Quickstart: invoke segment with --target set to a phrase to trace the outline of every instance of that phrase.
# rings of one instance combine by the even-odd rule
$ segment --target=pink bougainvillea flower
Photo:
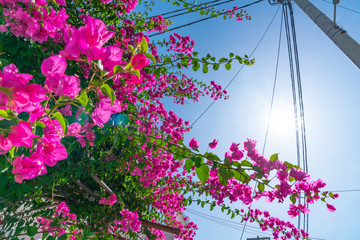
[[[91,48],[102,48],[104,44],[114,36],[113,32],[107,30],[107,28],[103,21],[87,16],[86,19],[86,25],[79,28],[80,29],[72,28],[64,31],[64,40],[66,45],[64,50],[60,51],[60,54],[67,59],[72,60],[77,60],[80,58],[80,54],[88,55]]]
[[[244,153],[242,151],[238,150],[232,153],[232,159],[235,160],[241,160],[244,155]]]
[[[122,60],[122,51],[120,48],[112,46],[106,46],[108,47],[98,48],[92,48],[89,53],[88,58],[89,61],[96,60],[101,60],[101,62],[103,66],[105,71],[107,71],[113,74],[113,70],[114,66],[124,64],[127,62],[123,61]]]
[[[125,80],[127,84],[134,85],[134,84],[138,84],[142,82],[142,79],[138,78],[136,75],[127,73],[122,73],[124,74],[120,74],[127,80]]]
[[[0,155],[4,154],[12,148],[12,144],[10,140],[6,138],[4,138],[1,134],[0,137]]]
[[[197,139],[193,138],[189,141],[189,146],[193,149],[197,149],[199,146],[199,142],[195,140]]]
[[[73,136],[78,137],[78,136],[81,132],[81,127],[82,127],[80,123],[75,122],[71,124],[70,124],[67,130],[67,132],[66,136]]]
[[[42,62],[41,69],[42,74],[47,77],[53,74],[64,74],[66,70],[67,66],[67,63],[65,58],[64,58],[60,55],[55,55],[46,59]]]
[[[209,146],[211,149],[215,149],[217,147],[218,143],[218,139],[214,139],[210,144],[209,142]]]
[[[67,152],[64,146],[59,142],[45,142],[38,144],[38,150],[36,151],[41,151],[41,152],[44,156],[44,164],[45,164],[52,167],[56,165],[57,161],[59,161],[67,158],[68,156]]]
[[[41,102],[49,98],[46,95],[47,91],[41,85],[35,84],[31,84],[26,86],[26,93],[28,94],[29,98],[30,101],[35,103],[37,102]]]
[[[96,108],[93,112],[91,116],[95,125],[97,125],[101,127],[107,122],[108,122],[111,116],[111,111],[109,110],[104,109],[100,108]]]
[[[64,95],[69,97],[72,98],[76,97],[81,89],[80,88],[80,81],[78,77],[74,76],[69,76],[62,74],[53,74],[47,78],[45,82],[49,89],[55,93],[55,95],[59,96],[63,96]]]
[[[131,64],[134,70],[140,70],[145,67],[149,64],[150,64],[150,59],[147,58],[146,55],[142,54],[138,54],[134,56],[131,61]]]
[[[17,174],[15,176],[15,181],[19,183],[22,183],[23,179],[31,179],[37,176],[47,173],[46,169],[43,163],[43,157],[34,154],[29,157],[25,157],[22,155],[15,158],[12,163],[14,167],[14,168],[11,173]]]
[[[106,204],[111,206],[115,204],[117,202],[117,198],[116,194],[114,194],[108,198],[103,198],[98,202],[103,205]]]
[[[11,131],[8,136],[9,139],[14,146],[19,147],[23,146],[31,148],[33,144],[33,139],[39,137],[39,136],[33,134],[30,123],[24,121],[20,121],[17,126],[12,127]]]
[[[332,205],[330,204],[325,205],[327,206],[328,210],[332,212],[336,211],[336,208]]]
[[[57,3],[61,6],[66,6],[66,1],[64,0],[56,0]]]

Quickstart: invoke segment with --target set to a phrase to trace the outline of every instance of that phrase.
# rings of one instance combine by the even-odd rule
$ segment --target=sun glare
[[[272,133],[278,136],[287,136],[295,132],[295,125],[294,114],[292,110],[290,109],[286,109],[274,108],[271,115],[269,129],[270,133]]]

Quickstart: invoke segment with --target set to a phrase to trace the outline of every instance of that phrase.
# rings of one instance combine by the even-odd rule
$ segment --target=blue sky
[[[295,20],[301,72],[307,137],[309,172],[313,180],[320,178],[327,183],[326,190],[334,190],[360,189],[358,178],[360,171],[360,158],[359,154],[360,144],[360,71],[295,4]],[[265,38],[253,56],[256,60],[255,66],[244,68],[229,88],[230,99],[217,101],[194,126],[193,130],[185,136],[187,141],[194,137],[200,141],[200,149],[203,153],[207,148],[207,144],[215,138],[219,139],[219,147],[213,151],[221,156],[226,152],[233,141],[242,143],[247,137],[258,140],[258,148],[262,149],[268,120],[280,27],[280,10],[274,22]],[[224,21],[220,18],[206,21],[174,31],[184,36],[188,35],[195,40],[195,50],[205,55],[209,53],[218,57],[227,56],[231,51],[239,55],[250,54],[267,27],[277,8],[265,1],[246,9],[254,20],[239,23],[234,20]],[[285,36],[283,34],[281,48],[280,61],[274,103],[274,112],[281,112],[281,116],[275,119],[289,119],[287,123],[275,124],[281,120],[271,121],[265,153],[267,157],[274,153],[280,153],[280,160],[296,163],[295,133],[293,127],[293,114],[290,76]],[[330,201],[338,210],[331,214],[321,202],[310,207],[309,228],[310,235],[316,238],[331,240],[344,239],[356,239],[360,234],[360,209],[357,204],[360,198],[360,192],[343,192],[336,201]],[[221,225],[200,217],[192,212],[184,212],[199,225],[199,229],[195,240],[216,239],[240,240],[241,231]],[[356,41],[360,42],[360,14],[337,8],[337,21]],[[167,103],[167,108],[173,110],[186,120],[194,121],[212,100],[204,98],[198,103],[189,102],[182,106]],[[213,80],[224,86],[231,80],[241,66],[234,63],[231,70],[211,71],[207,74],[193,73],[192,75],[205,82]],[[259,202],[253,206],[268,210],[277,216],[290,220],[286,215],[288,203],[282,205]],[[321,0],[310,1],[331,18],[333,14],[333,5]],[[184,17],[173,18],[174,27],[203,17],[194,14],[188,14]],[[360,12],[360,0],[340,0],[341,5]],[[212,212],[192,206],[188,208],[230,221],[228,216],[216,210]],[[240,0],[224,5],[226,9],[252,2],[248,0]],[[174,9],[171,4],[162,3],[160,11],[154,8],[156,13],[166,12]],[[250,238],[269,235],[245,232],[242,239]],[[241,207],[238,203],[232,207]],[[240,219],[231,219],[236,222]]]

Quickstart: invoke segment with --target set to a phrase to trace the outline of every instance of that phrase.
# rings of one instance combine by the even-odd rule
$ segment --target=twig
[[[94,174],[92,174],[91,177],[102,187],[103,187],[108,194],[113,195],[114,193],[99,177]]]
[[[81,188],[97,200],[99,200],[100,199],[96,193],[95,193],[82,183],[81,181],[77,180],[76,181],[76,182],[79,186]]]

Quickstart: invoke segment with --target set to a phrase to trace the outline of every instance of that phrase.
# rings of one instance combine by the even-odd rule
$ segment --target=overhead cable
[[[210,16],[210,17],[205,18],[195,21],[189,23],[176,27],[166,30],[168,31],[156,33],[148,36],[149,37],[151,37],[166,33],[178,29],[192,25],[197,23],[211,19],[217,17],[217,16]],[[265,0],[258,0],[252,3],[248,4],[247,4],[243,6],[238,7],[240,8],[244,8],[261,2]],[[225,11],[224,13],[220,13],[218,16],[227,13]]]
[[[280,6],[279,6],[276,11],[269,24],[264,33],[255,47],[249,56],[250,59],[254,53],[257,49],[260,44],[264,38],[271,26],[280,8]],[[193,127],[194,124],[208,111],[215,102],[216,101],[212,101],[211,103],[199,116],[191,125],[190,127]],[[238,71],[230,81],[225,87],[224,90],[226,90],[231,84],[242,70],[243,69],[245,65],[242,65]]]

